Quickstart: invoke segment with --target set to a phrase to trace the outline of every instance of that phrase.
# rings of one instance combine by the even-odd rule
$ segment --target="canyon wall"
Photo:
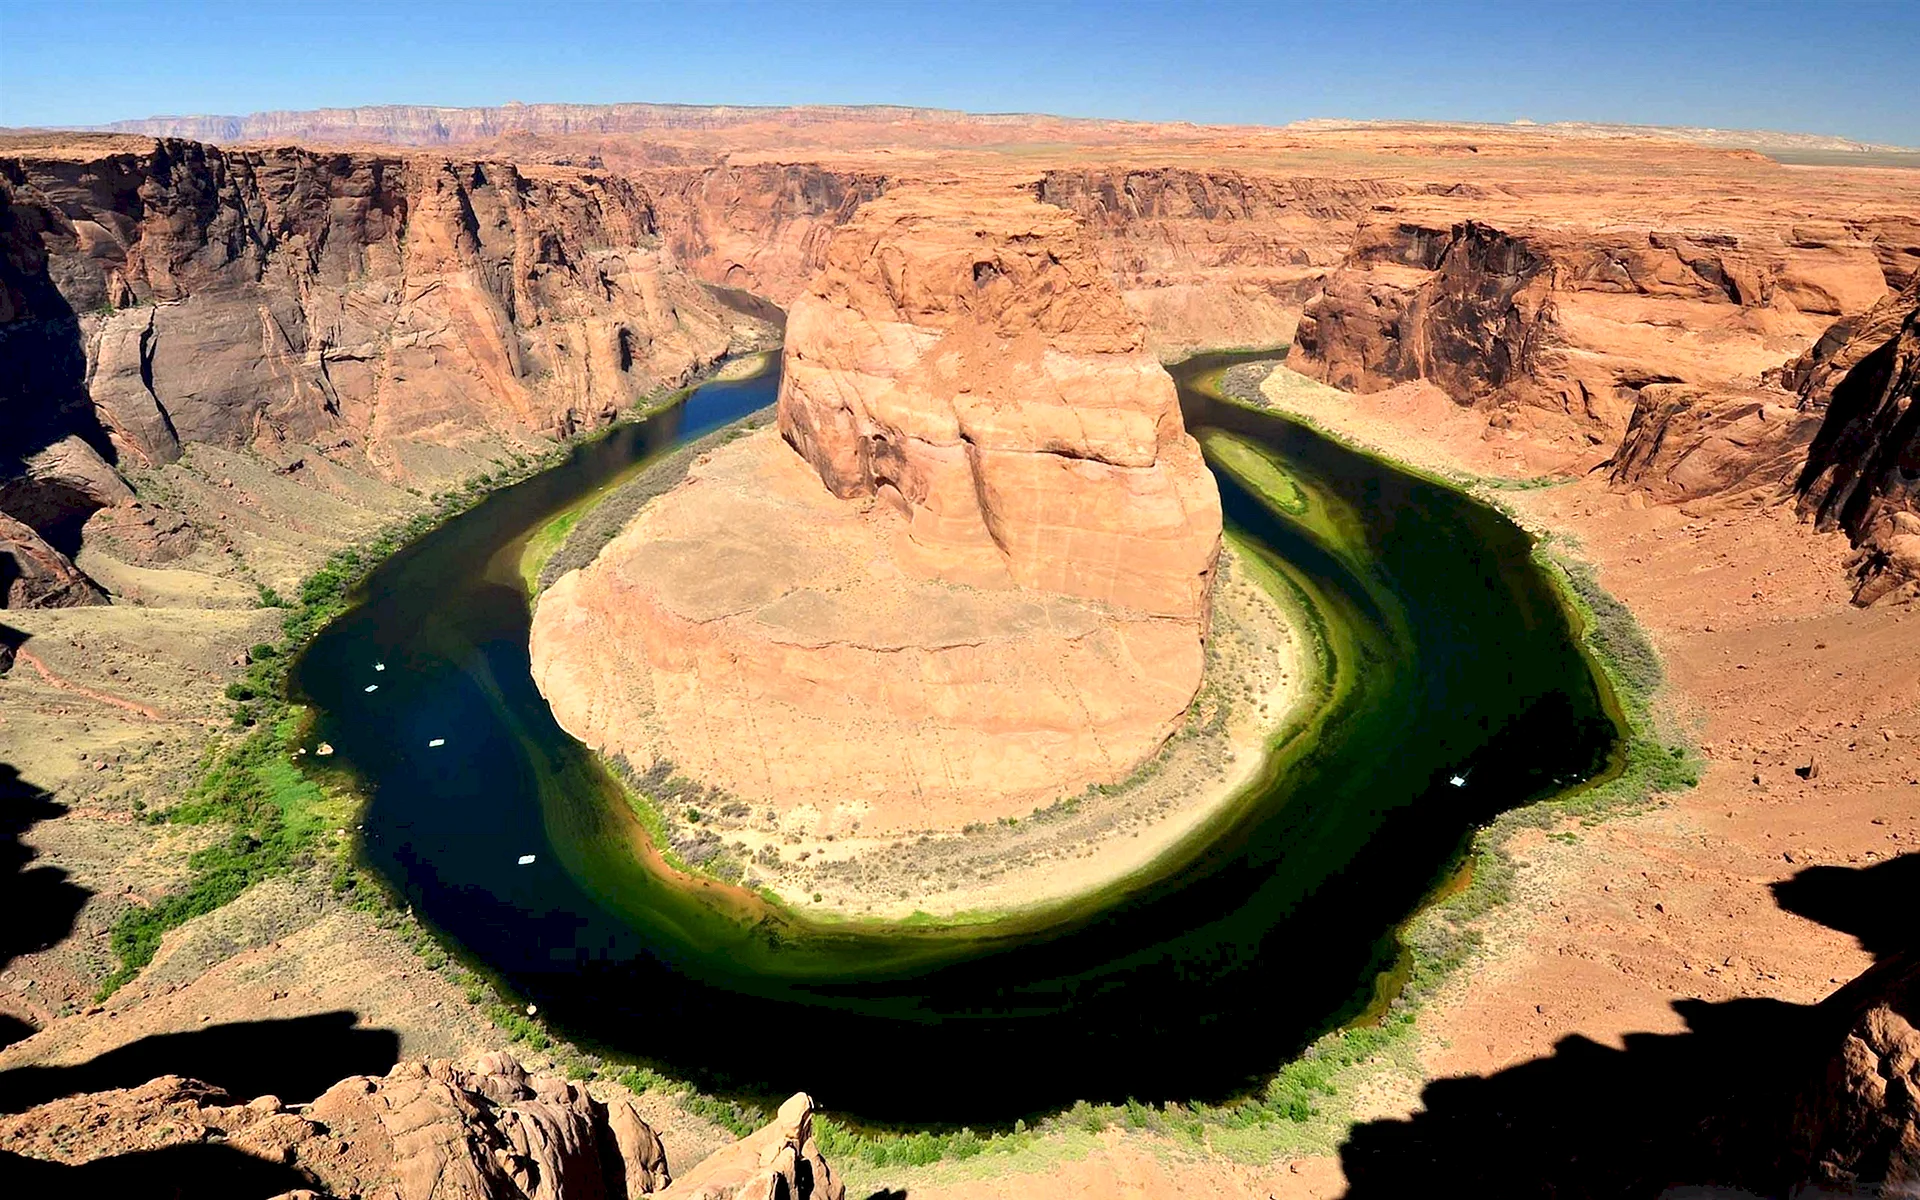
[[[597,423],[724,353],[752,322],[721,303],[662,248],[650,201],[631,180],[578,169],[288,149],[226,151],[190,142],[114,139],[26,149],[0,160],[0,508],[72,553],[70,526],[133,496],[116,469],[165,466],[189,443],[261,450],[289,460],[314,453],[392,482],[438,484],[480,467],[492,454]]]
[[[1801,515],[1822,529],[1843,529],[1857,551],[1852,563],[1856,603],[1868,604],[1891,594],[1920,590],[1920,404],[1920,280],[1871,308],[1834,322],[1810,350],[1747,386],[1651,385],[1643,389],[1624,438],[1610,465],[1613,484],[1669,502],[1748,497],[1763,504],[1795,500]]]
[[[1623,436],[1641,390],[1651,385],[1712,386],[1759,375],[1810,342],[1837,317],[1869,308],[1907,268],[1900,239],[1884,245],[1873,229],[1806,231],[1792,242],[1767,231],[1741,234],[1595,226],[1497,224],[1471,219],[1443,225],[1391,217],[1362,223],[1350,254],[1304,311],[1297,337],[1296,369],[1348,391],[1373,392],[1418,378],[1436,383],[1460,404],[1486,408],[1495,423],[1550,440],[1591,446],[1604,459]]]

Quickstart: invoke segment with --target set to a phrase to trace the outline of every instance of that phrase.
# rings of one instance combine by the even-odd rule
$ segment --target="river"
[[[1228,526],[1290,579],[1323,655],[1322,690],[1311,718],[1272,752],[1255,786],[1150,871],[1070,904],[996,923],[955,928],[815,923],[720,883],[683,881],[655,868],[620,787],[557,724],[530,679],[521,547],[552,516],[668,449],[772,403],[778,374],[702,387],[683,404],[578,447],[562,465],[495,493],[379,566],[294,667],[293,694],[315,710],[312,741],[329,740],[367,795],[361,853],[439,933],[584,1047],[648,1062],[708,1089],[764,1099],[806,1089],[828,1107],[886,1123],[1006,1123],[1080,1100],[1218,1100],[1253,1088],[1321,1032],[1364,1011],[1399,952],[1396,929],[1456,867],[1471,832],[1496,814],[1605,772],[1619,753],[1620,725],[1552,583],[1531,559],[1529,538],[1496,511],[1456,490],[1352,451],[1294,422],[1219,400],[1209,382],[1232,356],[1207,356],[1173,367],[1189,428],[1201,437],[1221,487]]]

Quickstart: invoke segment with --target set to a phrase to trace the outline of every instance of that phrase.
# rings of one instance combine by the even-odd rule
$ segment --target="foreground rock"
[[[803,1094],[791,1098],[770,1126],[713,1156],[676,1185],[658,1138],[623,1092],[604,1102],[556,1075],[529,1075],[512,1056],[494,1052],[465,1067],[443,1060],[403,1061],[384,1077],[354,1076],[335,1085],[309,1105],[289,1107],[270,1095],[243,1102],[199,1081],[169,1075],[135,1088],[67,1097],[0,1120],[0,1178],[46,1189],[130,1186],[152,1195],[185,1186],[191,1195],[266,1195],[277,1189],[310,1196],[391,1200],[622,1200],[647,1194],[720,1200],[786,1195],[795,1199],[840,1200],[843,1190],[811,1138],[812,1101]]]
[[[1891,956],[1843,988],[1820,1006],[1822,1025],[1830,1040],[1817,1048],[1823,1062],[1815,1078],[1798,1096],[1789,1141],[1789,1177],[1831,1187],[1876,1186],[1892,1197],[1920,1194],[1920,953],[1909,951]]]
[[[107,603],[106,594],[63,554],[47,543],[30,527],[0,512],[0,608],[54,608]]]
[[[682,486],[650,506],[585,570],[563,578],[542,598],[533,626],[534,675],[566,729],[644,770],[674,768],[814,831],[927,829],[1010,815],[1128,773],[1170,736],[1197,689],[1221,520],[1217,490],[1181,420],[1174,388],[1066,213],[1014,193],[931,188],[890,191],[836,237],[824,272],[791,312],[778,423],[697,463]]]

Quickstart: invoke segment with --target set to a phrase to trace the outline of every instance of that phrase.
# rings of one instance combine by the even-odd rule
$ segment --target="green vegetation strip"
[[[344,790],[321,785],[294,761],[306,719],[302,711],[284,701],[287,665],[300,647],[346,607],[350,591],[381,561],[495,490],[546,469],[569,451],[571,445],[560,445],[539,456],[517,455],[493,472],[481,473],[433,499],[431,506],[385,529],[364,546],[339,550],[301,584],[297,598],[291,600],[262,585],[257,603],[284,610],[281,641],[252,647],[246,672],[225,690],[232,707],[232,730],[209,745],[184,799],[164,811],[135,806],[148,823],[184,826],[226,825],[226,839],[191,854],[188,882],[148,907],[131,907],[117,920],[109,941],[118,964],[101,982],[95,1002],[104,1001],[151,962],[164,933],[229,903],[258,880],[331,861],[345,862],[346,844],[330,845],[325,832],[347,825],[359,801]],[[358,878],[342,866],[336,878]]]

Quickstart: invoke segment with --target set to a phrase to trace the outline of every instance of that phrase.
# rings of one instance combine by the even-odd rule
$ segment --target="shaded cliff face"
[[[1419,378],[1435,382],[1459,403],[1493,410],[1496,421],[1546,438],[1593,446],[1601,456],[1623,436],[1641,389],[1651,384],[1717,385],[1758,374],[1824,330],[1834,317],[1870,306],[1887,290],[1881,245],[1869,230],[1829,243],[1787,242],[1772,236],[1546,227],[1503,228],[1471,220],[1444,227],[1402,220],[1366,223],[1357,231],[1351,254],[1304,310],[1297,339],[1299,369],[1338,387],[1367,393]]]
[[[632,181],[574,169],[282,149],[240,152],[169,140],[132,150],[116,139],[0,157],[0,411],[0,507],[61,543],[54,528],[131,497],[114,468],[163,466],[193,442],[232,448],[304,447],[393,482],[437,482],[467,467],[440,451],[509,446],[598,422],[725,352],[738,327],[750,324],[675,266],[659,244],[651,204]],[[45,463],[57,447],[63,469]]]
[[[1845,339],[1825,338],[1809,353],[1783,369],[1784,380],[1798,384],[1804,407],[1825,413],[1797,483],[1801,512],[1825,528],[1842,527],[1861,552],[1856,561],[1856,603],[1868,603],[1901,589],[1920,591],[1920,372],[1920,280],[1847,326]]]
[[[1920,581],[1920,408],[1913,400],[1920,387],[1920,283],[1913,283],[1869,310],[1834,322],[1809,351],[1749,385],[1704,388],[1676,383],[1643,387],[1628,430],[1610,465],[1612,483],[1669,502],[1748,495],[1762,504],[1796,497],[1800,514],[1824,529],[1843,529],[1858,551],[1853,564],[1856,604],[1870,604]]]
[[[791,309],[779,405],[780,430],[838,497],[879,496],[909,516],[911,541],[938,577],[1027,587],[1093,599],[1146,613],[1196,621],[1204,611],[1221,528],[1218,493],[1182,423],[1174,387],[1069,214],[1012,192],[933,187],[890,191],[835,236],[824,271]]]

